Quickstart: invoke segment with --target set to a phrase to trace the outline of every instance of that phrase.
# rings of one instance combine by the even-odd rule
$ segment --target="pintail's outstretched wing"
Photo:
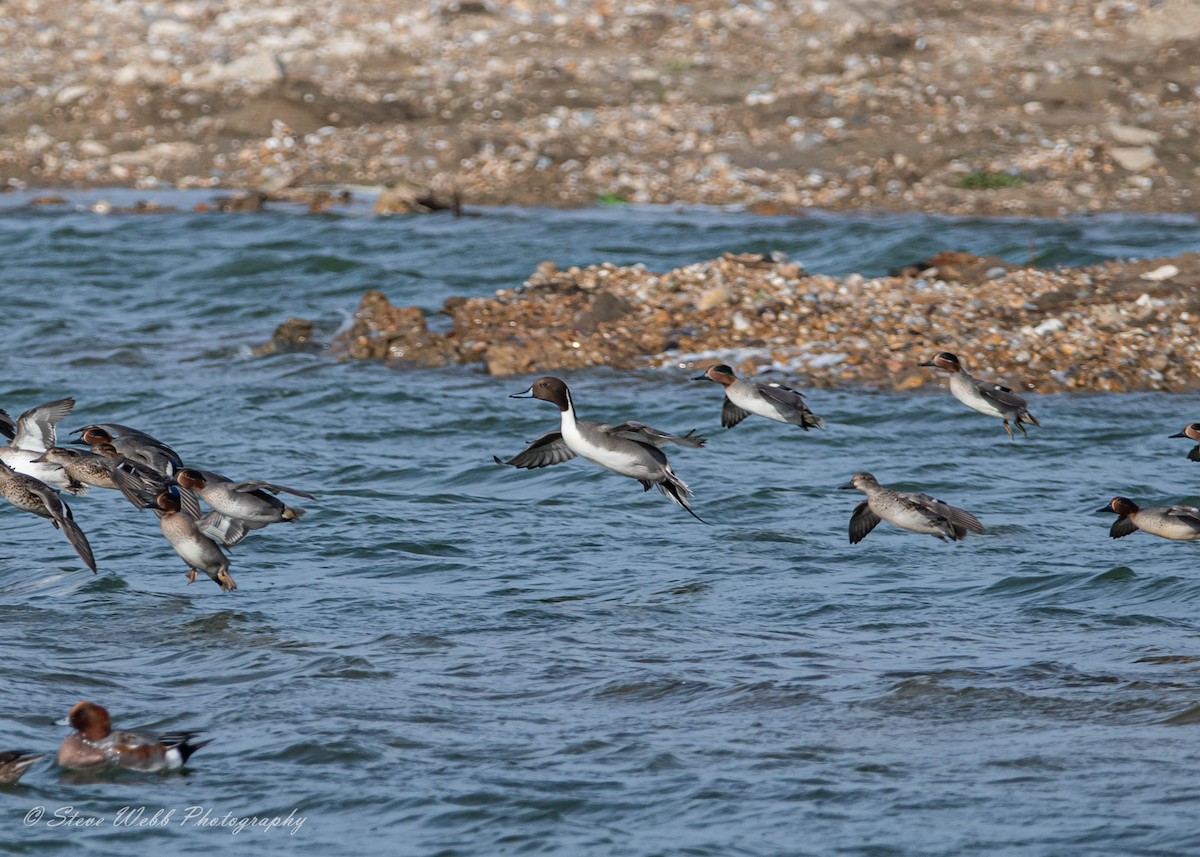
[[[668,444],[674,444],[688,448],[701,448],[706,442],[706,438],[695,433],[696,429],[691,430],[682,436],[678,436],[658,430],[640,422],[634,421],[630,421],[617,425],[603,428],[610,435],[645,444],[661,449]]]
[[[562,463],[576,457],[576,453],[568,447],[560,431],[551,431],[533,441],[521,452],[506,461],[494,456],[494,461],[498,464],[527,469],[534,469]]]

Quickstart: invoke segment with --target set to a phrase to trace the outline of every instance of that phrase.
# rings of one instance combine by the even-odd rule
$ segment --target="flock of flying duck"
[[[315,499],[306,492],[259,480],[236,482],[211,471],[187,467],[172,449],[146,433],[118,424],[93,424],[72,432],[90,452],[57,446],[56,427],[75,405],[68,397],[33,408],[14,420],[0,410],[0,431],[11,440],[0,449],[0,494],[16,507],[50,520],[67,538],[87,567],[97,571],[91,548],[59,491],[80,495],[90,487],[118,490],[137,507],[155,510],[163,534],[187,566],[189,583],[202,570],[224,590],[236,589],[223,548],[236,544],[249,532],[277,522],[298,521],[305,511],[285,505],[276,495],[283,493]],[[700,521],[690,504],[691,490],[673,471],[662,449],[670,444],[688,448],[701,448],[706,440],[694,432],[676,436],[633,421],[612,425],[578,419],[569,389],[561,379],[545,375],[513,398],[538,398],[559,408],[561,428],[544,434],[507,461],[495,457],[497,463],[531,470],[582,457],[612,472],[637,480],[647,492],[653,487]],[[195,741],[196,732],[153,735],[113,730],[107,710],[84,700],[72,708],[66,721],[75,730],[60,745],[56,760],[61,767],[79,769],[111,765],[145,772],[180,768],[207,741]],[[857,544],[881,522],[954,542],[985,529],[973,514],[923,493],[897,491],[881,485],[871,473],[859,472],[840,488],[862,491],[867,497],[852,511],[848,540]],[[737,378],[729,365],[714,365],[692,380],[709,380],[723,386],[722,427],[732,428],[752,414],[807,429],[824,427],[824,421],[809,410],[800,392],[776,382]],[[949,373],[949,391],[964,405],[1002,421],[1011,439],[1014,427],[1027,437],[1025,424],[1039,426],[1024,400],[1007,387],[970,376],[954,353],[940,352],[922,365]],[[1118,514],[1109,534],[1116,539],[1141,530],[1170,540],[1200,539],[1200,509],[1183,505],[1142,509],[1126,497],[1114,497],[1102,510]],[[0,783],[14,783],[42,755],[19,751],[0,752]],[[1191,423],[1175,436],[1198,442],[1187,457],[1200,462],[1200,423]],[[201,515],[200,499],[212,509]]]
[[[539,398],[559,407],[561,428],[544,434],[507,461],[495,456],[495,462],[529,470],[558,464],[579,456],[617,474],[636,479],[647,492],[653,487],[701,522],[690,503],[691,489],[675,474],[662,450],[668,443],[688,448],[702,447],[706,440],[691,431],[679,437],[633,421],[612,425],[579,419],[568,387],[560,378],[544,376],[513,398]],[[984,525],[971,513],[922,493],[897,491],[881,485],[871,473],[859,472],[840,488],[859,490],[867,496],[852,512],[848,537],[852,544],[860,542],[883,520],[900,528],[950,541],[963,540],[969,532],[984,533]],[[776,382],[737,378],[729,365],[713,365],[692,380],[707,380],[721,384],[724,390],[721,426],[730,429],[752,414],[807,429],[824,426],[823,420],[809,410],[800,392]],[[1006,386],[972,376],[953,353],[941,352],[920,365],[948,373],[951,395],[973,410],[1001,420],[1010,438],[1015,438],[1014,427],[1028,437],[1025,425],[1040,426],[1024,399]],[[1115,497],[1102,509],[1119,515],[1109,530],[1112,538],[1121,538],[1139,530],[1174,541],[1200,539],[1200,508],[1178,505],[1142,509],[1126,497]],[[1200,423],[1192,423],[1173,437],[1184,437],[1200,443]],[[1189,452],[1189,458],[1200,462],[1200,444]]]
[[[81,496],[91,487],[120,491],[137,509],[153,509],[159,518],[161,532],[187,566],[189,584],[202,571],[226,591],[236,589],[224,549],[239,543],[250,532],[276,522],[297,522],[306,512],[283,503],[276,495],[283,493],[316,499],[307,492],[260,480],[234,481],[215,472],[187,466],[173,449],[150,435],[124,425],[112,423],[87,425],[70,433],[81,437],[69,443],[87,450],[58,445],[57,426],[74,408],[74,398],[64,398],[31,408],[14,420],[0,409],[0,430],[10,441],[0,448],[0,495],[17,508],[49,520],[63,533],[88,569],[98,571],[91,546],[60,492]],[[201,500],[212,509],[202,515]]]

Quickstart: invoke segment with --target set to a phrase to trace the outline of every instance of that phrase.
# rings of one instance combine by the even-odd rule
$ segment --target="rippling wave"
[[[1197,249],[1192,220],[1091,218],[1051,223],[825,215],[771,219],[711,210],[486,211],[474,218],[191,214],[103,218],[84,211],[31,210],[0,207],[0,249],[6,259],[2,401],[10,414],[64,394],[79,399],[64,431],[95,421],[131,423],[169,441],[189,463],[246,478],[264,477],[316,493],[303,521],[259,531],[231,551],[238,591],[224,594],[203,577],[190,587],[153,516],[100,489],[69,502],[94,547],[101,573],[90,575],[51,524],[0,506],[0,620],[8,633],[8,691],[0,702],[1,745],[51,751],[67,730],[54,724],[80,698],[105,703],[120,726],[203,730],[210,739],[183,775],[71,776],[43,761],[4,797],[6,853],[203,854],[228,846],[260,853],[752,855],[798,854],[1195,853],[1194,743],[1200,604],[1197,546],[1139,535],[1113,542],[1098,507],[1118,493],[1149,504],[1200,498],[1186,444],[1165,437],[1200,415],[1193,395],[1040,396],[1034,408],[1044,426],[1019,442],[947,395],[814,390],[808,400],[829,427],[808,433],[753,418],[729,432],[719,428],[720,392],[677,371],[567,373],[581,415],[707,434],[707,448],[670,452],[707,526],[636,484],[578,461],[531,473],[493,464],[558,423],[546,402],[509,399],[528,379],[491,379],[473,367],[408,372],[293,353],[254,359],[248,351],[288,315],[341,325],[367,287],[433,311],[449,296],[516,286],[545,258],[564,265],[611,261],[664,269],[730,252],[783,250],[814,271],[875,273],[947,247],[1007,257],[1069,263]],[[882,525],[858,546],[848,544],[848,520],[861,495],[836,488],[861,469],[895,486],[927,491],[977,513],[989,532],[952,545]],[[193,805],[221,814],[307,817],[300,831],[222,830],[180,820]],[[94,827],[21,825],[31,807],[67,807],[104,820]],[[175,809],[170,825],[136,828],[113,822],[122,806]]]

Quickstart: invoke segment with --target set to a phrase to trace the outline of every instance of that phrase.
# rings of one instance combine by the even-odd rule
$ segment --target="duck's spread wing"
[[[1175,505],[1167,508],[1165,513],[1171,516],[1194,527],[1200,528],[1200,509],[1189,506]]]
[[[201,518],[201,507],[195,493],[136,460],[124,459],[113,468],[113,480],[120,492],[135,506],[139,508],[152,507],[158,493],[175,485],[178,491],[182,510],[195,520]]]
[[[494,460],[498,463],[526,469],[534,469],[562,463],[575,457],[576,453],[568,447],[560,431],[551,431],[534,440],[525,450],[505,461],[494,455]]]
[[[251,530],[264,528],[265,524],[227,517],[216,511],[210,511],[196,522],[200,531],[223,547],[231,547],[242,541]]]
[[[983,398],[1006,408],[1026,409],[1027,405],[1026,400],[1017,394],[1010,388],[1003,385],[974,378],[976,388]]]
[[[692,429],[683,436],[672,435],[636,421],[629,421],[619,425],[601,427],[608,434],[652,446],[659,449],[670,443],[689,448],[700,448],[705,444],[706,438],[695,434],[696,430]]]
[[[16,424],[5,410],[0,409],[0,433],[10,439],[15,438],[16,428]]]
[[[1110,528],[1110,537],[1114,539],[1122,538],[1136,532],[1137,528],[1131,519],[1127,516],[1119,516]]]
[[[736,405],[726,396],[723,405],[721,419],[722,428],[732,428],[749,416],[751,412],[741,408]]]
[[[252,493],[256,491],[267,491],[276,495],[282,492],[314,500],[318,499],[308,492],[279,485],[260,480],[249,480],[232,486],[235,491],[243,493]]]
[[[870,509],[868,501],[864,500],[853,511],[849,526],[849,539],[851,544],[855,544],[864,539],[882,520]]]
[[[70,413],[75,403],[74,399],[69,397],[39,405],[25,412],[18,419],[12,445],[26,450],[43,452],[56,445],[56,425]]]
[[[86,536],[74,521],[71,510],[61,499],[57,491],[34,480],[30,480],[29,489],[41,498],[51,516],[51,520],[65,536],[82,561],[94,574],[98,571],[92,550]]]
[[[948,522],[954,533],[957,540],[964,539],[969,531],[982,535],[985,531],[984,526],[975,516],[963,509],[954,506],[941,500],[922,493],[915,493],[906,495],[914,504],[932,516],[943,519]]]
[[[775,382],[756,382],[756,389],[763,398],[777,407],[784,416],[793,415],[797,413],[804,415],[799,425],[806,431],[811,427],[824,428],[824,421],[808,408],[802,393],[785,385]]]
[[[758,381],[755,385],[758,392],[766,399],[790,411],[796,409],[807,410],[807,406],[803,396],[799,391],[782,384],[775,382]]]

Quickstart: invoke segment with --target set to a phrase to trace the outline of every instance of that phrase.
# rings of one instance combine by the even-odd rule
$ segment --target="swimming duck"
[[[1200,422],[1191,422],[1182,431],[1168,437],[1173,438],[1186,438],[1197,442],[1198,445],[1191,448],[1187,456],[1189,460],[1200,461]]]
[[[87,567],[95,573],[97,568],[90,545],[85,535],[74,521],[71,510],[61,498],[58,491],[35,478],[14,470],[4,462],[0,460],[0,494],[13,506],[50,520],[54,526],[62,532]]]
[[[781,423],[798,425],[806,431],[811,427],[824,428],[824,421],[809,410],[801,393],[777,382],[738,379],[729,365],[721,364],[709,367],[692,381],[708,380],[721,384],[724,388],[725,396],[722,410],[721,423],[724,428],[733,428],[752,413]]]
[[[228,546],[238,543],[249,531],[263,528],[272,523],[297,521],[306,514],[306,510],[288,506],[275,496],[281,492],[315,500],[315,496],[307,492],[260,480],[236,482],[218,474],[193,468],[184,468],[174,475],[179,486],[192,490],[214,510],[199,523],[201,531]]]
[[[229,560],[216,542],[200,530],[196,519],[181,509],[179,489],[172,487],[162,491],[156,496],[154,505],[159,516],[161,532],[189,568],[187,575],[189,584],[195,581],[198,571],[203,571],[225,591],[235,590],[237,586],[228,572]]]
[[[967,406],[981,413],[1002,419],[1006,431],[1011,438],[1015,438],[1010,421],[1027,437],[1027,432],[1022,423],[1041,426],[1029,411],[1026,401],[1009,388],[1002,385],[976,378],[967,372],[956,355],[948,352],[939,352],[931,360],[918,364],[923,367],[932,367],[949,373],[949,387],[953,396]]]
[[[22,413],[15,422],[5,416],[14,429],[8,445],[0,447],[0,460],[16,471],[77,496],[85,494],[87,486],[71,477],[59,465],[38,460],[47,449],[56,445],[56,425],[74,408],[75,400],[69,397],[39,405]]]
[[[75,731],[60,744],[56,759],[58,765],[71,769],[84,769],[104,765],[110,765],[137,771],[152,772],[180,769],[193,753],[210,742],[192,740],[200,733],[192,731],[165,734],[149,735],[125,731],[113,732],[109,713],[103,706],[87,701],[75,703],[66,720]]]
[[[1108,504],[1097,511],[1115,513],[1119,516],[1110,529],[1110,538],[1117,539],[1127,536],[1138,530],[1170,540],[1194,540],[1200,538],[1200,509],[1190,506],[1175,505],[1167,507],[1139,508],[1137,504],[1125,497],[1114,497]]]
[[[867,494],[867,499],[854,508],[849,527],[849,538],[851,545],[860,542],[883,520],[903,529],[931,535],[941,540],[955,541],[965,539],[968,532],[985,533],[984,527],[978,519],[968,512],[925,494],[896,491],[880,485],[872,474],[865,472],[855,473],[848,484],[840,485],[840,489],[855,489]]]
[[[674,473],[661,449],[670,442],[690,449],[702,447],[706,439],[694,434],[694,429],[683,436],[674,436],[634,421],[613,425],[577,419],[569,389],[560,378],[547,376],[537,379],[527,390],[510,396],[514,398],[536,398],[550,402],[560,408],[561,430],[546,433],[534,441],[524,450],[507,461],[494,456],[495,462],[520,468],[533,469],[565,462],[578,455],[605,469],[638,480],[646,491],[655,486],[665,496],[697,519],[703,521],[692,509],[688,501],[692,493],[686,484]]]
[[[26,751],[2,751],[0,755],[0,783],[10,784],[17,782],[29,767],[38,760],[44,758],[44,754],[32,754]]]

